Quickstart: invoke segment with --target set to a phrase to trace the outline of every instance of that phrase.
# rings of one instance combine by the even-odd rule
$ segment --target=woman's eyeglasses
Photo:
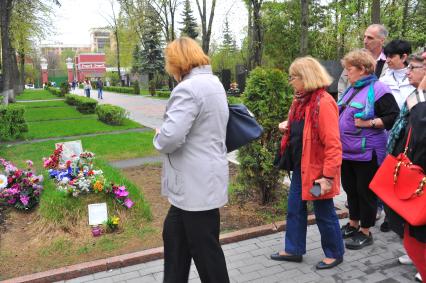
[[[423,66],[421,65],[413,65],[409,64],[407,67],[408,70],[411,71],[414,69],[419,68],[423,68]]]

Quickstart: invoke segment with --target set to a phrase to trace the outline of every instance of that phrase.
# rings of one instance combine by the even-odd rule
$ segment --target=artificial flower
[[[124,202],[124,206],[128,207],[126,208],[131,208],[134,204],[134,203],[130,198],[126,198]]]
[[[8,184],[8,178],[4,175],[0,175],[0,189],[1,189],[5,188]]]

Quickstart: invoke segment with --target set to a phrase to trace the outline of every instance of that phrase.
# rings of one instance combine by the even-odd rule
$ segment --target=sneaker
[[[412,265],[413,263],[411,259],[408,255],[402,255],[404,256],[400,256],[398,259],[398,261],[400,264],[407,265]]]
[[[386,219],[380,226],[380,231],[383,232],[389,232],[390,230],[390,226],[388,221]]]
[[[419,282],[423,282],[421,277],[420,273],[417,273],[415,276],[415,280]]]
[[[382,207],[378,207],[377,210],[376,216],[376,220],[379,220],[382,216],[383,212],[383,208]]]
[[[344,239],[352,237],[358,230],[360,228],[356,228],[352,226],[350,226],[350,223],[347,223],[347,224],[341,227],[341,230],[342,236]]]
[[[345,241],[345,245],[347,249],[356,250],[358,250],[364,248],[365,246],[372,245],[373,243],[373,238],[371,232],[370,232],[368,236],[361,232],[362,231],[357,231],[353,237]]]

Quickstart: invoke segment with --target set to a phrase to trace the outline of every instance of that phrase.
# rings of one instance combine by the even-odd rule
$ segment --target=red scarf
[[[289,111],[288,118],[288,130],[284,134],[281,141],[280,153],[283,155],[288,145],[291,129],[291,125],[293,121],[299,121],[305,119],[305,113],[307,108],[310,109],[310,116],[312,128],[312,138],[317,140],[319,139],[318,126],[319,104],[321,94],[326,91],[322,88],[316,90],[312,92],[304,93],[296,93]]]

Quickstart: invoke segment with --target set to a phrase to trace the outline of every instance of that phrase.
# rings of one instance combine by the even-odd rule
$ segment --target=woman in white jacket
[[[164,252],[164,282],[187,282],[192,257],[196,266],[202,282],[229,282],[224,255],[219,242],[220,220],[219,208],[227,203],[228,167],[225,142],[227,122],[229,115],[225,91],[220,81],[212,72],[209,58],[195,41],[185,36],[168,44],[165,50],[166,69],[179,83],[173,90],[167,105],[163,124],[154,137],[154,147],[165,155],[162,176],[162,194],[167,197],[171,205],[165,220],[163,230]]]

